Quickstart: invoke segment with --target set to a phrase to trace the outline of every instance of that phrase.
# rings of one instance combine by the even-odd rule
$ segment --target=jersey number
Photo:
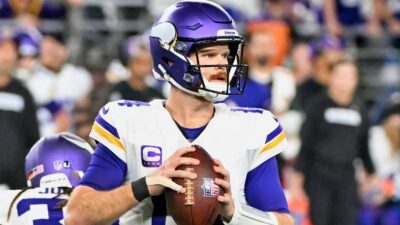
[[[56,210],[55,208],[60,199],[44,199],[37,198],[33,199],[25,199],[21,201],[17,204],[17,211],[19,217],[26,217],[31,218],[33,225],[62,225],[61,220],[63,219],[63,215],[62,208]]]

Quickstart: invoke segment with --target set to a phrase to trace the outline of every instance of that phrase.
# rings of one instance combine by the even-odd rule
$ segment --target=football
[[[216,177],[223,178],[213,170],[213,162],[211,156],[201,146],[195,145],[196,151],[187,153],[182,156],[186,157],[197,158],[200,162],[200,164],[196,166],[181,166],[176,169],[183,170],[192,170],[197,174],[197,178],[193,180],[189,179],[176,178],[172,180],[187,189],[185,194],[178,193],[170,189],[166,190],[166,203],[168,211],[178,225],[213,225],[220,211],[221,205],[217,200],[217,195],[223,195],[223,190],[213,182]]]

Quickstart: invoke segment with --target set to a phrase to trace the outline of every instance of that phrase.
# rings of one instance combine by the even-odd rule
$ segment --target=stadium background
[[[145,35],[157,16],[169,5],[177,1],[166,0],[17,0],[0,0],[0,30],[12,30],[18,37],[18,52],[20,61],[16,69],[24,69],[22,61],[28,58],[40,65],[41,43],[48,35],[67,48],[67,63],[75,68],[82,77],[89,75],[90,80],[77,78],[76,82],[59,83],[65,89],[75,93],[75,88],[82,88],[82,94],[72,100],[56,99],[61,96],[35,94],[36,90],[42,88],[40,78],[37,84],[28,85],[30,78],[38,72],[35,66],[29,67],[28,71],[20,70],[14,73],[15,77],[29,86],[38,108],[43,107],[43,103],[36,96],[59,103],[65,118],[63,125],[55,129],[41,129],[41,136],[64,130],[72,131],[87,140],[93,119],[102,105],[113,98],[113,91],[118,83],[129,78],[129,72],[125,66],[131,57],[135,57],[137,53],[132,53],[142,42],[138,41],[141,37],[137,35]],[[297,88],[297,96],[303,82],[312,77],[315,72],[315,60],[323,51],[336,50],[343,51],[346,57],[353,60],[359,69],[360,80],[357,94],[366,104],[370,114],[371,125],[379,125],[388,109],[388,104],[400,104],[400,38],[400,1],[396,0],[259,0],[218,0],[237,22],[238,29],[243,34],[260,30],[267,30],[275,39],[276,50],[270,62],[274,66],[279,66],[288,69]],[[284,157],[283,182],[288,190],[290,173],[299,143],[298,127],[283,127],[293,136],[293,147]],[[297,202],[291,206],[298,224],[306,224],[306,212],[304,202]],[[166,95],[167,85],[154,81],[149,77],[145,83]],[[282,114],[300,111],[301,107],[296,108],[294,104],[287,103],[277,114]],[[336,16],[340,29],[324,18],[327,12],[333,12]],[[0,151],[7,152],[6,144],[1,143]],[[395,156],[399,159],[400,145]],[[38,114],[39,123],[44,118]],[[336,11],[331,9],[336,3]],[[289,98],[294,102],[295,95]],[[326,3],[330,1],[335,3],[331,5]],[[132,35],[136,35],[134,39],[129,39]],[[60,82],[52,80],[53,84]],[[54,120],[54,115],[49,117]]]

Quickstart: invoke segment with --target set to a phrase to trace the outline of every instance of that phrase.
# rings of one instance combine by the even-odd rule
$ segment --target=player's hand
[[[164,160],[163,164],[156,170],[147,176],[150,177],[154,177],[161,176],[169,179],[176,178],[183,178],[194,179],[198,176],[194,172],[181,170],[177,170],[175,169],[181,165],[197,165],[201,162],[197,159],[186,157],[181,156],[186,153],[195,151],[195,147],[185,147],[180,149],[179,149],[165,161]],[[148,189],[151,196],[156,196],[161,194],[164,190],[166,186],[160,185],[148,185]],[[184,188],[180,191],[184,193],[186,191]]]
[[[225,169],[221,162],[218,160],[214,159],[214,171],[222,175],[223,179],[215,178],[215,183],[221,187],[224,191],[224,195],[222,195],[218,196],[218,200],[222,205],[221,212],[220,210],[220,215],[224,220],[228,222],[232,219],[235,207],[234,204],[232,197],[231,187],[230,182],[230,176],[229,171]]]

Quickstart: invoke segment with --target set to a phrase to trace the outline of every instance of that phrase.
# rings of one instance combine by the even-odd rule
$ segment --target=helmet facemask
[[[190,53],[195,54],[195,62],[187,58],[190,64],[187,71],[184,75],[184,80],[189,83],[190,83],[194,91],[199,93],[199,95],[210,101],[222,101],[229,95],[241,95],[244,90],[247,74],[248,67],[242,63],[244,42],[242,38],[236,37],[224,37],[222,38],[209,38],[202,40],[197,40],[192,46]],[[229,54],[227,57],[227,64],[201,64],[199,57],[199,51],[204,48],[209,46],[213,46],[215,45],[227,45],[229,49]],[[212,67],[216,67],[225,68],[226,82],[213,82],[208,80],[201,72],[202,68],[209,68]]]

